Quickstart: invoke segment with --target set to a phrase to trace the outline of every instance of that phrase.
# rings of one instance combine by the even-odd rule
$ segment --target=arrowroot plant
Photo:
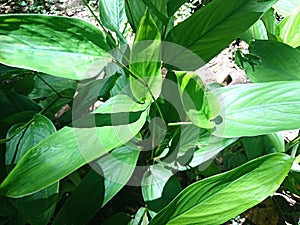
[[[174,26],[174,15],[186,0],[99,0],[99,21],[100,29],[79,19],[38,15],[0,15],[1,126],[0,217],[2,223],[31,224],[91,224],[95,222],[106,224],[222,224],[261,202],[276,191],[282,184],[293,193],[299,194],[299,164],[298,147],[299,137],[285,145],[281,130],[300,129],[300,77],[299,64],[300,60],[299,43],[299,6],[289,11],[287,1],[265,0],[213,0],[178,25]],[[248,52],[238,51],[236,61],[246,72],[252,83],[223,87],[206,81],[207,73],[199,69],[237,38],[241,38],[250,43]],[[224,166],[228,171],[221,173],[213,159],[228,146],[236,146],[241,143],[244,147],[244,158],[235,165]],[[98,216],[105,217],[103,212],[116,198],[119,204],[132,198],[138,198],[130,216],[118,210],[105,221]],[[132,44],[127,43],[123,33],[125,26],[130,26],[135,36]],[[185,177],[192,172],[195,177],[199,171],[204,171],[205,179],[194,178],[192,183]],[[276,21],[274,10],[285,17],[281,22]]]

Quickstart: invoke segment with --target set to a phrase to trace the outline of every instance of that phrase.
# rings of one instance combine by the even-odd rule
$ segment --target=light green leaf
[[[148,171],[144,174],[141,185],[142,185],[142,194],[145,202],[152,218],[163,208],[181,191],[182,187],[177,179],[173,174],[171,170],[164,168],[161,164],[156,164],[151,166]]]
[[[137,212],[135,216],[128,224],[129,225],[147,225],[148,223],[147,212],[147,208],[141,207]]]
[[[248,43],[249,44],[253,39],[262,40],[268,40],[267,30],[266,29],[264,24],[262,20],[259,20],[254,24],[245,32],[241,35],[241,39]]]
[[[299,129],[300,127],[299,115],[300,99],[300,88],[299,90],[300,81],[286,82],[274,82],[251,84],[235,85],[235,86],[216,89],[213,93],[218,97],[220,102],[222,102],[222,107],[219,122],[216,126],[213,134],[217,136],[224,137],[254,136],[271,133],[283,130]]]
[[[183,106],[186,113],[189,118],[196,126],[204,128],[212,128],[214,123],[210,121],[219,113],[219,106],[214,97],[204,85],[198,75],[194,73],[190,72],[175,72],[177,77],[180,95]]]
[[[293,10],[288,16],[283,19],[277,27],[278,31],[280,37],[284,43],[289,45],[293,47],[297,47],[300,46],[300,36],[299,32],[300,28],[300,2],[298,6],[298,7]]]
[[[245,54],[242,58],[238,58],[239,62],[237,63],[244,68],[249,79],[254,82],[286,81],[295,80],[300,80],[300,51],[282,43],[269,40],[271,41],[254,41],[250,44],[249,48],[250,54]]]
[[[136,99],[140,101],[144,101],[151,98],[152,96],[156,98],[159,96],[161,89],[162,84],[161,65],[161,47],[160,34],[148,10],[146,10],[144,15],[140,23],[134,42],[130,58],[130,70],[134,73],[136,77],[130,76],[130,85],[133,95]],[[151,92],[150,94],[149,89]]]
[[[278,0],[273,6],[277,13],[285,17],[297,7],[300,5],[300,0]]]
[[[0,62],[7,65],[17,67],[39,71],[53,75],[78,80],[89,78],[96,76],[111,58],[107,52],[109,49],[105,41],[105,37],[99,29],[84,21],[72,18],[38,15],[0,15],[0,34],[1,38],[0,49]]]
[[[265,27],[268,34],[269,39],[276,39],[275,36],[275,28],[277,24],[275,16],[275,13],[273,8],[271,8],[264,14],[262,18],[261,18],[263,22]]]
[[[242,139],[243,141],[245,151],[247,156],[250,160],[270,153],[281,152],[285,152],[284,142],[284,138],[282,134],[279,132],[275,133],[273,133],[259,136],[255,137],[246,137]]]
[[[123,0],[108,0],[110,1],[104,0],[100,0],[99,3],[99,8],[100,18],[103,25],[112,31],[116,32],[121,38],[123,36],[122,35],[120,31],[125,22],[126,18],[125,9],[125,1]]]
[[[120,191],[122,187],[124,187],[130,178],[135,169],[139,154],[141,150],[136,146],[123,146],[113,150],[110,154],[102,157],[98,160],[92,165],[93,167],[100,166],[103,174],[104,180],[105,189],[104,198],[102,205],[103,206],[110,200]]]
[[[106,102],[93,113],[99,113],[100,117],[95,119],[101,121],[101,112],[104,117],[110,114],[126,112],[131,109],[133,109],[140,112],[140,117],[134,122],[128,125],[129,117],[123,124],[114,126],[93,127],[87,128],[76,128],[76,125],[81,123],[80,120],[74,122],[73,127],[65,127],[42,141],[27,152],[8,176],[3,182],[0,187],[0,192],[5,195],[11,197],[19,197],[33,193],[52,184],[61,179],[83,165],[102,156],[109,151],[126,143],[136,135],[140,130],[145,122],[146,118],[148,114],[149,102],[143,104],[139,104],[135,102],[128,97],[120,96],[115,96]],[[127,99],[127,108],[122,108],[124,101],[119,106],[118,99]],[[41,173],[46,174],[45,176],[40,176]],[[66,160],[71,158],[72,161]],[[40,182],[35,182],[37,180]]]
[[[214,225],[223,223],[259,203],[269,196],[273,194],[280,185],[289,171],[294,160],[287,155],[280,153],[274,153],[249,162],[231,171],[202,180],[191,185],[185,189],[166,207],[150,222],[150,225],[156,225],[165,224],[169,225],[196,224]]]
[[[37,225],[48,224],[54,212],[58,198],[58,181],[50,186],[38,192],[28,196],[21,198],[13,199],[9,199],[10,202],[30,224]],[[9,171],[13,167],[27,151],[44,139],[57,131],[51,121],[42,115],[36,114],[33,121],[27,128],[24,128],[10,141],[6,143],[7,150],[6,153],[6,164]],[[11,136],[15,132],[23,125],[21,124],[17,124],[11,128],[6,136]]]
[[[93,170],[91,170],[82,180],[75,190],[67,199],[63,206],[60,209],[52,225],[70,224],[77,225],[87,224],[92,217],[100,210],[104,195],[104,190],[103,177]]]
[[[215,0],[175,27],[169,32],[166,40],[172,42],[188,49],[195,53],[206,63],[220,52],[230,43],[255,23],[277,0],[255,1],[257,0],[230,0],[226,1],[220,0]],[[169,47],[165,49],[164,57],[164,61],[171,62],[175,65],[185,65],[184,70],[192,70],[200,67],[204,64],[193,64],[189,55],[186,55],[187,52],[177,47],[179,46]]]

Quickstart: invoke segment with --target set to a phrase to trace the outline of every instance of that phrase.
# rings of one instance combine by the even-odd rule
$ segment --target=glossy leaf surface
[[[100,30],[88,23],[78,19],[62,17],[35,15],[0,15],[0,34],[1,38],[0,49],[0,62],[10,66],[17,67],[39,71],[53,75],[78,80],[89,78],[97,75],[110,59],[110,55],[107,53],[108,49],[104,36]]]
[[[109,100],[94,112],[111,114],[121,112],[127,112],[133,110],[140,112],[140,116],[136,121],[131,124],[126,124],[127,120],[123,125],[83,128],[64,127],[56,133],[48,137],[28,151],[22,158],[13,170],[0,186],[1,193],[11,197],[19,197],[33,193],[61,179],[86,163],[96,159],[109,151],[126,143],[136,135],[142,127],[147,117],[149,103],[141,105],[133,101],[127,96],[117,96]],[[40,176],[41,173],[46,173],[47,176]],[[67,161],[68,158],[72,158],[72,162]],[[37,178],[40,182],[34,182]],[[76,125],[77,121],[72,124]],[[125,105],[127,108],[121,107]],[[120,105],[118,103],[120,99]]]
[[[300,98],[299,81],[284,82],[276,81],[278,82],[273,82],[253,84],[233,85],[235,86],[216,89],[213,93],[217,96],[220,102],[222,102],[222,108],[218,123],[215,128],[214,135],[222,137],[258,136],[257,135],[272,133],[283,130],[289,130],[298,129],[300,126],[299,116]]]
[[[289,171],[293,161],[289,156],[281,153],[276,153],[265,156],[249,162],[231,171],[202,180],[191,185],[185,189],[166,207],[150,222],[150,225],[166,224],[170,225],[193,224],[203,224],[210,225],[221,224],[250,208],[262,201],[274,192],[279,186]]]
[[[214,123],[210,121],[219,113],[219,108],[218,103],[215,98],[204,85],[198,75],[194,73],[180,72],[176,72],[181,100],[184,108],[189,118],[196,126],[204,128],[212,128],[213,124]]]
[[[258,1],[254,0],[231,0],[229,1],[215,0],[175,27],[169,32],[166,40],[173,43],[177,44],[190,50],[196,54],[206,63],[220,52],[231,42],[255,23],[262,15],[265,12],[277,1],[275,0]],[[169,61],[173,61],[176,66],[178,61],[183,61],[190,65],[191,58],[185,58],[184,54],[182,54],[182,50],[179,51],[175,48],[166,48],[166,52],[163,56]],[[203,65],[198,65],[198,68]],[[191,70],[196,68],[190,68]]]
[[[300,67],[298,66],[300,63],[300,51],[280,42],[272,41],[257,41],[252,42],[249,47],[250,55],[245,54],[242,58],[238,59],[238,64],[242,66],[245,70],[247,75],[251,81],[256,82],[284,81],[296,80],[300,80]]]
[[[151,98],[152,96],[156,98],[160,93],[162,84],[161,65],[161,47],[160,34],[157,27],[150,14],[147,9],[140,23],[134,42],[130,58],[130,69],[136,77],[130,76],[130,86],[133,94],[136,99],[140,101],[144,101]]]

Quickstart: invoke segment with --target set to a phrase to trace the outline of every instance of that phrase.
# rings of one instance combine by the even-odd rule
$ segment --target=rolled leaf
[[[159,31],[148,10],[146,10],[144,15],[140,23],[134,42],[130,58],[130,69],[135,76],[130,76],[130,85],[133,95],[136,99],[140,101],[144,101],[153,97],[157,98],[160,93],[162,84],[161,65],[161,39]]]

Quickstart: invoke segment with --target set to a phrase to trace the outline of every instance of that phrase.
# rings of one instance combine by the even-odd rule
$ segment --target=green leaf
[[[161,89],[162,84],[161,65],[161,47],[160,34],[157,27],[150,14],[147,9],[140,23],[134,42],[130,58],[130,70],[136,77],[130,76],[130,85],[133,95],[136,99],[140,101],[144,101],[151,98],[152,96],[156,98],[159,96]]]
[[[286,81],[293,80],[300,80],[300,51],[282,43],[269,40],[271,41],[254,41],[250,44],[249,48],[250,54],[245,54],[240,60],[239,64],[244,68],[249,79],[254,82]]]
[[[300,5],[300,0],[278,0],[273,6],[277,13],[285,17],[297,7]]]
[[[61,208],[53,223],[54,225],[69,224],[78,225],[87,224],[92,217],[100,210],[101,206],[104,196],[104,190],[103,177],[93,170],[90,171],[82,180],[75,190],[69,197]]]
[[[263,22],[265,27],[268,34],[269,39],[275,39],[275,28],[277,24],[275,16],[275,13],[273,8],[271,8],[264,14],[262,18],[261,18]]]
[[[58,198],[58,181],[50,186],[38,192],[28,196],[21,198],[9,199],[10,202],[21,214],[30,224],[37,225],[48,224],[54,212]],[[42,115],[36,114],[33,121],[27,128],[24,128],[10,141],[6,143],[7,148],[6,155],[6,164],[9,170],[14,166],[27,151],[44,139],[57,131],[51,121]],[[8,133],[8,136],[10,136],[20,128],[23,124],[17,124],[11,128]]]
[[[271,133],[283,130],[299,129],[300,125],[299,116],[300,98],[299,81],[287,82],[273,82],[254,84],[249,84],[237,85],[230,87],[221,88],[214,90],[214,94],[219,97],[219,101],[222,102],[222,106],[221,113],[219,118],[220,122],[216,126],[213,134],[220,137],[229,137],[254,136]]]
[[[136,146],[123,146],[113,150],[110,154],[102,157],[98,160],[91,166],[96,167],[97,165],[101,167],[104,180],[105,189],[104,198],[102,205],[103,206],[115,196],[126,184],[135,170],[136,164],[141,150]]]
[[[175,72],[177,77],[179,90],[182,103],[185,111],[190,120],[197,126],[204,128],[212,128],[214,124],[211,120],[216,117],[219,112],[219,106],[214,97],[205,87],[198,75],[194,73],[190,72]]]
[[[125,9],[125,1],[123,0],[108,0],[110,1],[104,0],[100,0],[99,3],[99,8],[100,18],[103,25],[112,31],[117,33],[121,38],[123,36],[122,35],[120,31],[125,22],[126,18]]]
[[[186,2],[188,1],[186,0],[168,0],[167,3],[167,7],[168,15],[171,16],[181,7],[181,5],[185,3]]]
[[[21,197],[33,193],[54,183],[77,169],[83,165],[102,156],[109,151],[126,143],[137,134],[144,124],[148,113],[149,103],[139,104],[130,99],[129,97],[120,95],[112,98],[106,102],[99,108],[94,113],[110,114],[134,111],[140,112],[140,117],[135,123],[115,126],[109,126],[85,128],[65,127],[42,141],[27,152],[8,176],[3,182],[0,187],[0,192],[5,195],[11,197]],[[74,121],[73,126],[80,122]],[[40,176],[41,173],[46,174],[45,176]],[[72,161],[65,160],[71,158]],[[35,182],[38,178],[39,182]]]
[[[254,137],[246,137],[242,139],[243,141],[245,151],[248,159],[254,159],[261,156],[271,153],[280,152],[285,152],[284,142],[284,138],[282,134],[278,132],[276,133],[268,134],[260,136]]]
[[[128,224],[129,225],[147,225],[148,223],[147,212],[147,208],[141,207],[137,212],[135,216]]]
[[[280,185],[289,171],[294,160],[287,155],[280,153],[275,153],[259,158],[249,162],[231,171],[202,180],[191,185],[185,189],[166,207],[150,222],[150,225],[163,224],[173,225],[190,224],[203,224],[210,225],[221,224],[259,203],[269,196],[273,194]]]
[[[254,24],[245,32],[241,35],[241,39],[248,43],[249,44],[253,39],[262,40],[268,40],[268,37],[266,29],[264,24],[262,20],[259,20]]]
[[[137,32],[140,21],[143,16],[146,9],[146,6],[142,0],[125,0],[125,9],[126,15],[133,31],[135,33]]]
[[[78,80],[89,78],[96,76],[111,58],[107,52],[109,49],[105,41],[105,37],[99,29],[84,21],[72,18],[37,15],[0,15],[0,34],[1,38],[0,49],[0,62],[7,65],[17,67],[39,71],[53,75]]]
[[[277,0],[255,1],[257,0],[231,0],[227,1],[219,0],[215,0],[175,27],[168,33],[166,40],[188,49],[192,51],[206,63],[220,52],[230,43],[255,23]],[[165,50],[164,57],[164,61],[171,62],[175,65],[183,65],[185,66],[184,70],[192,70],[201,66],[201,64],[193,64],[186,50],[181,49],[174,45],[174,47],[169,46]]]
[[[173,174],[171,170],[164,168],[161,164],[156,164],[151,166],[148,171],[144,174],[141,185],[142,185],[142,192],[144,200],[145,201],[150,214],[153,217],[163,208],[173,200],[173,199],[182,189],[181,185],[177,179]]]
[[[299,32],[300,28],[300,2],[298,6],[298,7],[293,10],[288,16],[283,19],[277,27],[277,28],[279,31],[279,35],[283,42],[293,47],[297,47],[300,46],[300,36]]]

